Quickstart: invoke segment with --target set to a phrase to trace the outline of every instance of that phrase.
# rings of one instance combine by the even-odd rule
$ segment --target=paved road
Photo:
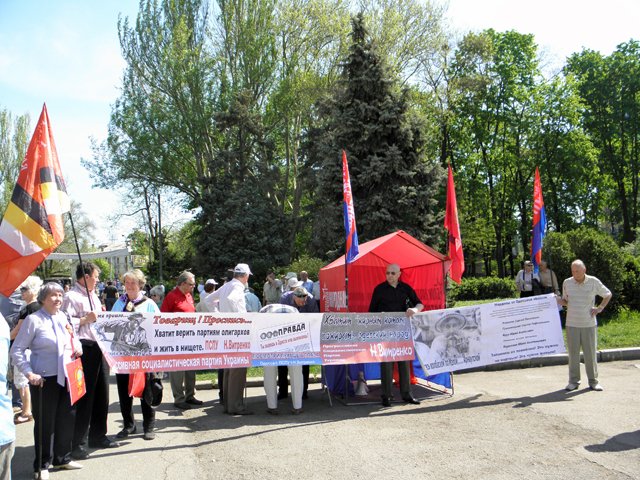
[[[231,417],[222,414],[215,390],[202,390],[197,395],[206,402],[203,408],[182,412],[173,409],[165,390],[165,402],[158,409],[158,435],[155,441],[144,441],[139,434],[127,440],[120,448],[93,452],[80,471],[51,473],[53,480],[89,479],[94,480],[140,479],[148,480],[233,479],[369,479],[373,478],[512,479],[640,479],[640,360],[600,363],[600,376],[605,392],[594,392],[584,388],[568,393],[563,390],[568,368],[564,366],[460,374],[455,376],[455,395],[432,394],[417,407],[398,404],[386,409],[380,405],[346,406],[334,401],[332,408],[316,384],[304,406],[305,413],[298,416],[289,415],[290,402],[281,402],[279,417],[267,415],[263,388],[249,388],[249,404],[258,414],[247,417]],[[31,467],[33,455],[32,424],[19,425],[13,468],[14,479],[32,478]],[[121,428],[115,386],[111,387],[110,433],[116,433]]]

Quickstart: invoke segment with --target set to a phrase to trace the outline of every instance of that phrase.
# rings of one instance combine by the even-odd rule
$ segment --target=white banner
[[[424,369],[429,375],[542,356],[565,352],[560,320],[556,300],[554,294],[550,294],[487,304],[425,312],[415,315],[412,319],[412,328],[416,353]]]

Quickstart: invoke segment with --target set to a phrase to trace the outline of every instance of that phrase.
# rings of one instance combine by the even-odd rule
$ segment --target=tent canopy
[[[353,312],[367,312],[374,286],[386,280],[385,271],[387,264],[397,263],[402,271],[400,280],[412,286],[427,310],[445,308],[445,256],[401,230],[359,245],[359,255],[348,266],[348,311]],[[344,255],[320,270],[321,306],[322,311],[347,311],[345,289],[345,259]]]

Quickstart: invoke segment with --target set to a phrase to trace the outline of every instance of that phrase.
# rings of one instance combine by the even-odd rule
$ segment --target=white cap
[[[217,282],[212,278],[206,280],[205,285],[209,284],[218,285],[218,282]]]
[[[234,269],[234,273],[245,274],[252,275],[252,273],[250,270],[249,266],[245,263],[240,263],[236,265]]]
[[[299,287],[303,285],[303,281],[297,281],[299,280],[295,277],[289,279],[287,284],[289,289],[293,289],[297,287]]]
[[[288,272],[285,277],[286,280],[288,280],[292,278],[297,278],[297,273],[293,272]]]

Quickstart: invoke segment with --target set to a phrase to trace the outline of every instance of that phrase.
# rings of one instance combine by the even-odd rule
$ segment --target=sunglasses
[[[398,272],[391,272],[387,271],[386,274],[387,275],[396,275],[400,273]]]

